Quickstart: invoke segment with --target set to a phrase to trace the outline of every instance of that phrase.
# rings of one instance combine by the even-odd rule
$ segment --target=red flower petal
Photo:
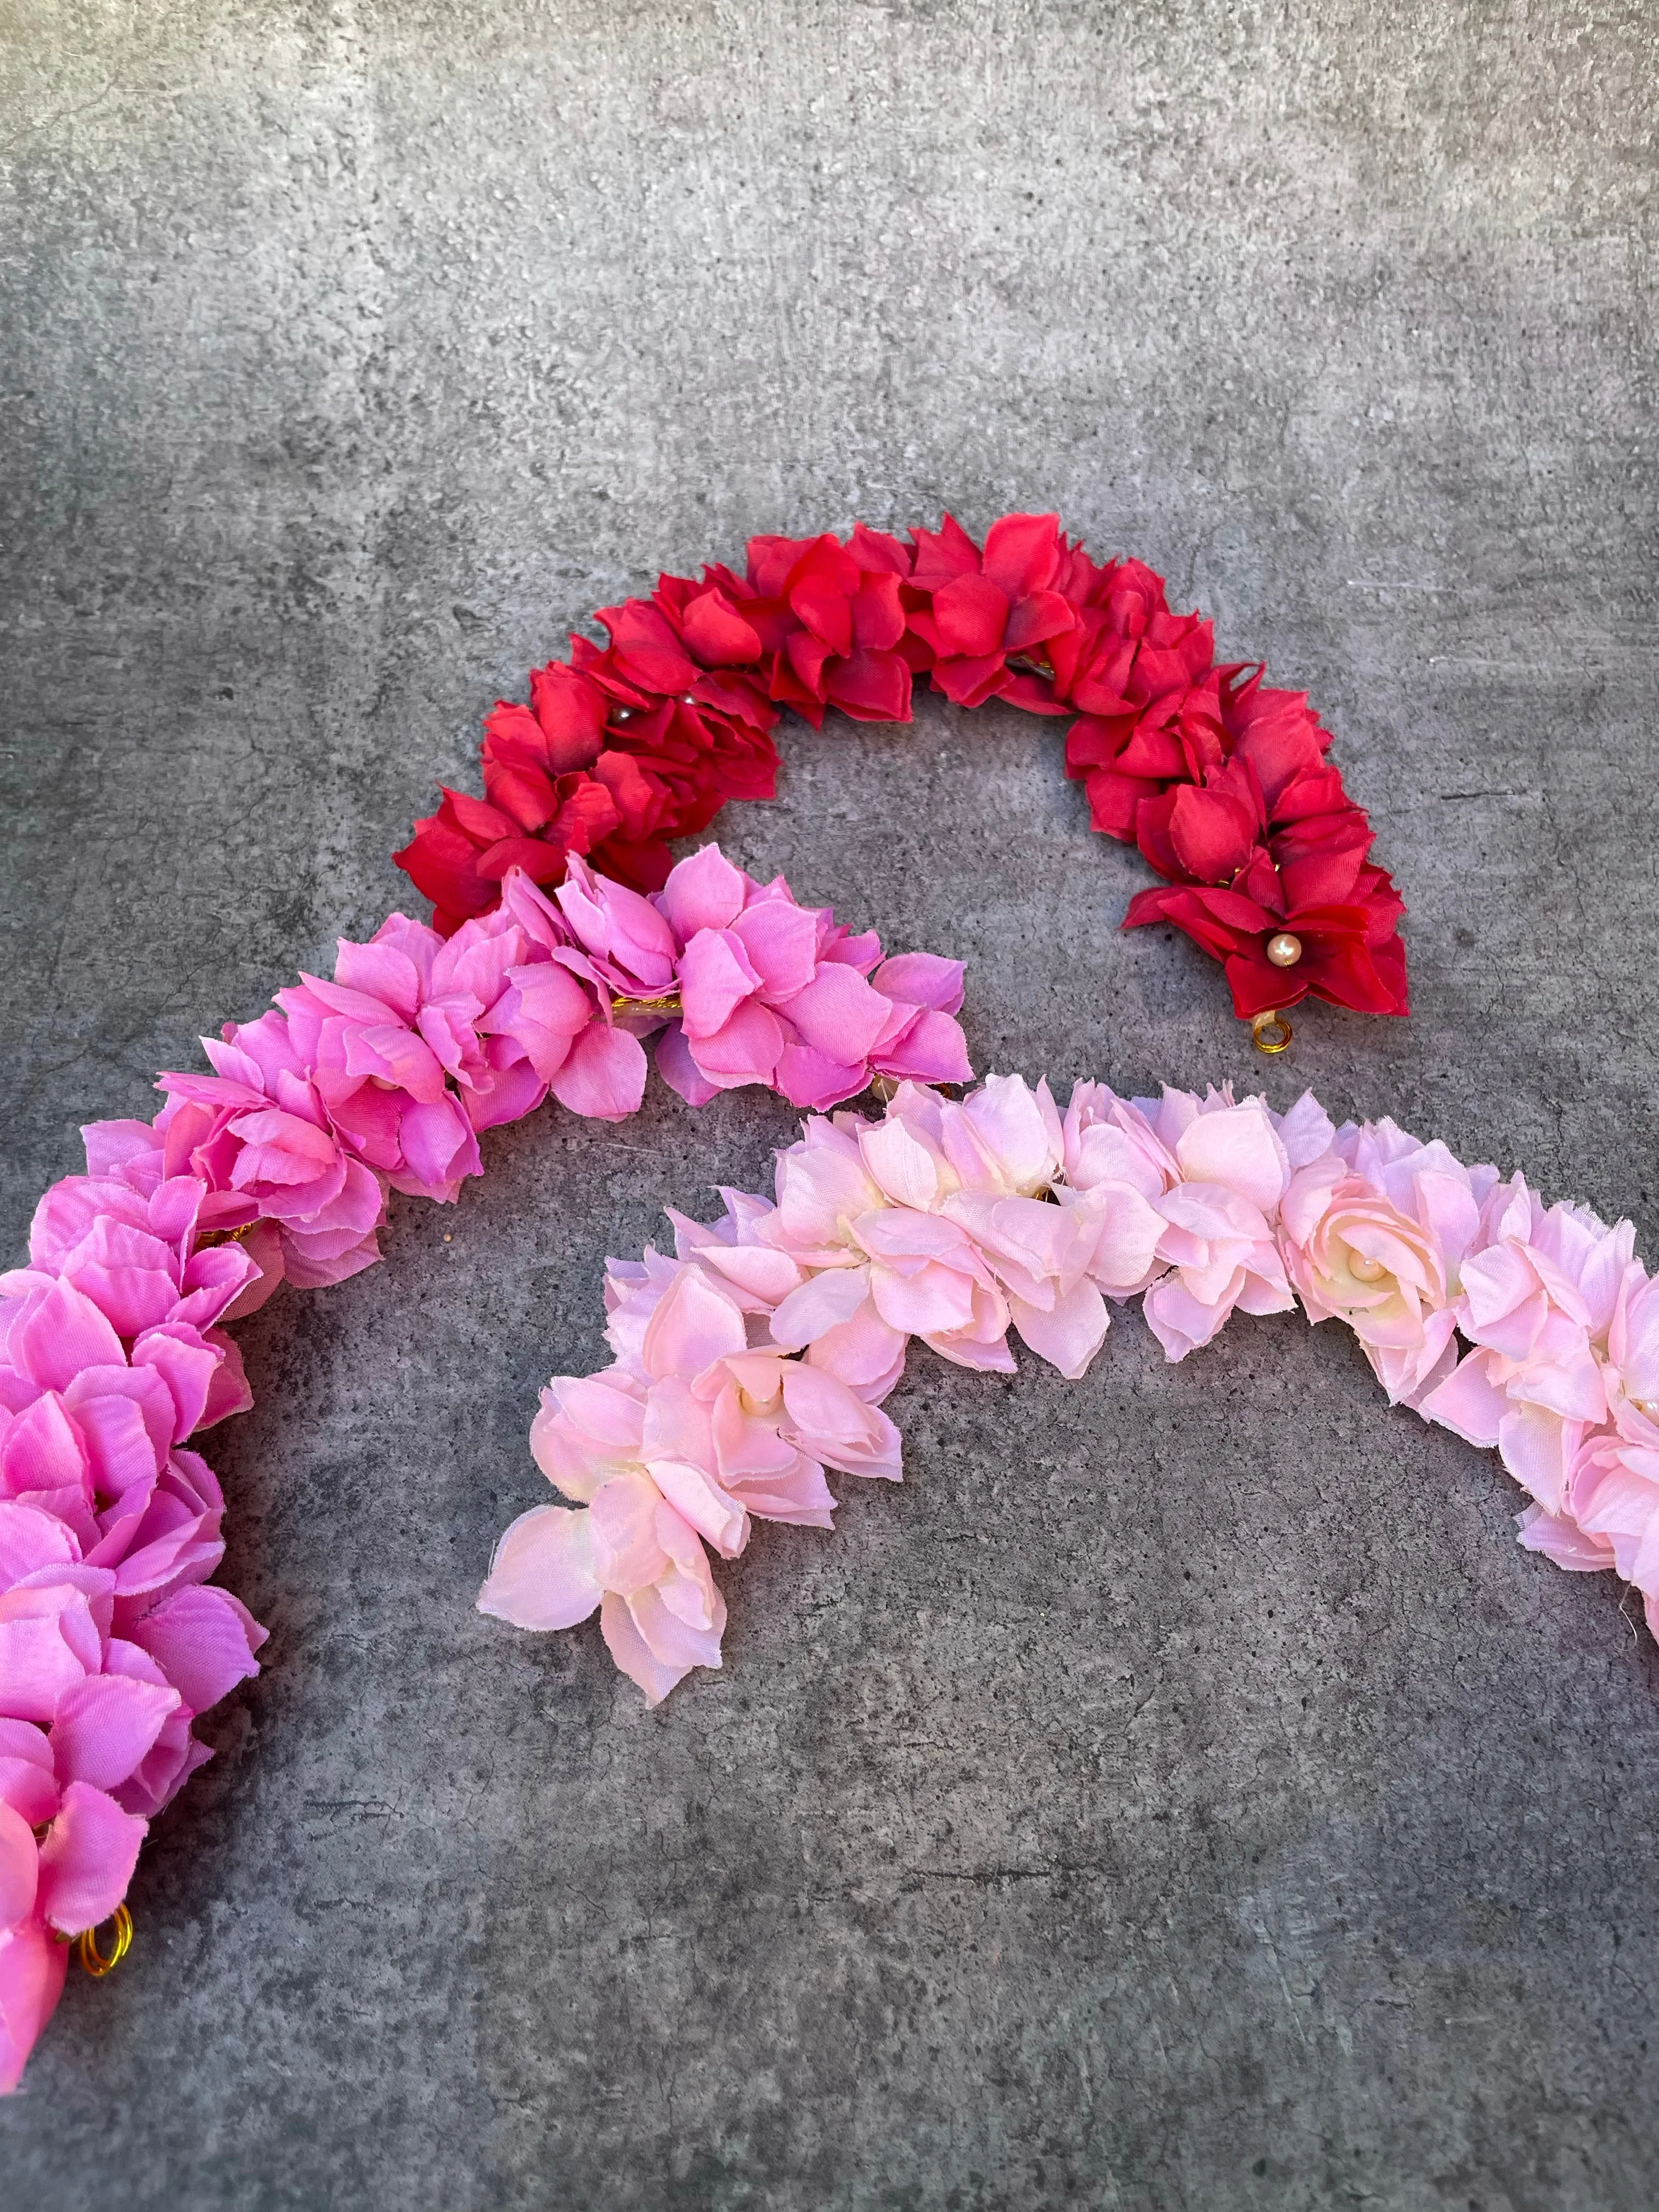
[[[896,576],[908,578],[914,557],[913,550],[889,534],[874,532],[860,522],[856,523],[848,549],[864,574],[890,573]]]
[[[1186,872],[1200,882],[1215,884],[1228,882],[1245,863],[1255,846],[1257,824],[1253,811],[1237,794],[1185,784],[1177,788],[1169,823],[1170,842]]]
[[[544,735],[548,768],[555,775],[591,764],[600,749],[607,709],[606,697],[599,686],[566,665],[556,662],[532,672],[530,678],[531,704],[536,721]]]
[[[759,659],[763,649],[762,641],[753,625],[739,616],[722,592],[707,591],[688,601],[682,617],[682,632],[685,643],[702,662],[708,665],[749,663]]]
[[[934,592],[932,612],[940,651],[951,657],[977,658],[994,653],[1002,647],[1010,611],[1007,597],[997,586],[979,576],[963,576]]]
[[[848,598],[827,579],[811,573],[793,586],[787,597],[791,610],[828,650],[840,656],[850,652],[853,640],[852,615]]]
[[[486,753],[483,764],[485,787],[489,803],[520,829],[531,834],[543,828],[556,814],[558,805],[550,778],[532,769],[521,769],[498,763]]]
[[[596,619],[607,629],[617,667],[624,676],[653,691],[683,693],[698,673],[660,610],[647,601],[632,599],[619,607],[599,610]]]
[[[936,592],[963,575],[979,575],[981,566],[979,548],[949,514],[945,514],[938,533],[919,529],[910,532],[916,549],[912,571],[912,581],[922,589]]]
[[[992,525],[985,541],[981,572],[1013,602],[1034,593],[1048,593],[1059,568],[1061,542],[1056,514],[1035,515],[1015,514],[1002,518]],[[1069,617],[1060,628],[1071,627]]]
[[[495,887],[499,896],[499,885],[512,867],[520,867],[537,883],[556,883],[562,880],[567,869],[568,848],[557,838],[544,840],[517,836],[499,841],[479,855],[477,866],[480,877]]]
[[[821,699],[823,696],[823,672],[825,661],[830,657],[831,647],[806,631],[799,631],[790,635],[786,648],[788,663],[799,681],[812,696]]]
[[[1076,617],[1067,601],[1057,592],[1039,592],[1014,605],[1002,642],[1006,652],[1023,651],[1073,629]]]
[[[517,834],[520,827],[508,814],[470,794],[443,787],[443,817],[478,846],[487,845],[502,837]]]
[[[1106,769],[1091,772],[1085,781],[1092,829],[1125,842],[1134,842],[1138,807],[1142,800],[1157,795],[1158,785]]]
[[[850,602],[854,644],[882,651],[895,649],[904,633],[905,617],[897,575],[873,574],[866,576],[857,593]]]
[[[933,685],[954,702],[971,708],[981,705],[990,697],[997,695],[1010,679],[1006,662],[1000,653],[977,659],[949,659],[939,660],[931,671]]]
[[[910,719],[912,678],[908,666],[896,653],[859,650],[843,660],[830,663],[826,683],[827,697],[853,719],[875,722],[900,722]]]

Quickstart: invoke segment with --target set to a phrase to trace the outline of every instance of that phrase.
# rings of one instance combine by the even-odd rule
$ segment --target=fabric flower
[[[235,1297],[244,1255],[222,1247],[200,1256],[234,1259],[239,1267],[191,1283],[188,1229],[201,1194],[163,1180],[146,1206],[128,1187],[69,1177],[37,1211],[30,1267],[5,1280],[0,1308],[0,2092],[11,2088],[62,1988],[64,1954],[52,1931],[74,1934],[107,1917],[124,1895],[147,1824],[210,1753],[191,1732],[191,1718],[258,1667],[252,1655],[266,1634],[228,1592],[203,1586],[222,1558],[222,1497],[210,1468],[180,1439],[216,1416],[213,1389],[228,1358],[196,1326]]]
[[[1369,858],[1370,828],[1326,756],[1332,741],[1302,695],[1267,687],[1259,668],[1216,665],[1210,623],[1170,609],[1162,578],[1136,560],[1094,561],[1048,516],[1014,514],[993,523],[981,550],[951,516],[904,544],[859,523],[849,538],[751,538],[743,569],[706,566],[700,580],[663,574],[653,595],[599,611],[610,643],[573,638],[571,659],[532,672],[528,705],[500,701],[484,725],[483,798],[449,789],[396,860],[434,905],[434,926],[444,937],[496,908],[513,870],[551,888],[580,860],[631,890],[658,890],[672,871],[668,840],[702,830],[726,799],[774,795],[777,759],[769,732],[782,704],[818,727],[829,706],[866,721],[908,721],[915,673],[964,706],[1000,696],[1031,713],[1070,715],[1066,774],[1085,782],[1095,829],[1139,846],[1169,882],[1132,908],[1126,927],[1165,919],[1228,965],[1236,1008],[1244,1018],[1313,995],[1363,1012],[1406,1014],[1409,1006],[1398,892]],[[1265,957],[1272,937],[1297,937],[1303,957],[1285,970]],[[920,1080],[946,1079],[920,1065],[902,1071]]]
[[[1498,1449],[1508,1470],[1551,1512],[1568,1490],[1572,1455],[1585,1434],[1607,1421],[1610,1410],[1606,1376],[1615,1322],[1628,1310],[1638,1271],[1633,1260],[1633,1231],[1627,1222],[1610,1229],[1589,1210],[1564,1203],[1546,1208],[1518,1175],[1488,1194],[1474,1249],[1462,1264],[1462,1288],[1455,1307],[1458,1329],[1474,1347],[1420,1404],[1425,1415],[1480,1445]]]
[[[224,1038],[203,1041],[215,1074],[165,1074],[158,1080],[168,1100],[153,1124],[106,1122],[83,1131],[90,1168],[148,1190],[169,1173],[187,1172],[206,1186],[199,1224],[204,1231],[249,1232],[242,1247],[261,1269],[262,1284],[246,1290],[228,1313],[233,1319],[251,1311],[285,1279],[303,1289],[344,1280],[379,1260],[378,1231],[386,1218],[385,1186],[378,1175],[341,1142],[278,1013],[247,1024],[228,1024]]]
[[[831,910],[799,908],[781,877],[762,887],[711,845],[678,866],[653,903],[669,945],[680,946],[674,965],[683,1012],[659,1039],[656,1063],[665,1079],[694,1106],[725,1090],[758,1081],[778,1090],[795,1104],[822,1109],[866,1089],[874,1073],[925,1073],[939,1081],[967,1081],[971,1073],[954,1010],[961,1000],[961,965],[926,955],[908,955],[882,963],[879,938],[836,927]]]
[[[1074,1139],[1079,1154],[1091,1143],[1098,1152],[1097,1173],[1115,1175],[1138,1189],[1163,1223],[1153,1255],[1163,1269],[1146,1290],[1142,1308],[1148,1323],[1172,1362],[1211,1340],[1235,1310],[1258,1314],[1286,1310],[1294,1304],[1275,1243],[1274,1226],[1291,1170],[1287,1149],[1260,1097],[1236,1103],[1229,1087],[1203,1097],[1167,1087],[1159,1100],[1118,1101],[1096,1092],[1089,1097]]]
[[[478,1602],[481,1609],[527,1627],[569,1626],[598,1609],[611,1656],[655,1704],[694,1665],[718,1667],[726,1609],[710,1576],[702,1543],[731,1558],[746,1545],[751,1516],[828,1528],[835,1510],[823,1466],[897,1478],[898,1439],[887,1419],[824,1369],[750,1347],[743,1304],[693,1261],[646,1267],[613,1307],[613,1340],[625,1349],[615,1367],[595,1377],[555,1378],[532,1431],[532,1450],[545,1475],[586,1511],[543,1506],[521,1517],[505,1533]]]
[[[443,936],[495,908],[513,868],[548,886],[562,881],[572,857],[589,857],[607,876],[642,890],[660,885],[672,864],[666,840],[702,831],[726,799],[773,797],[778,759],[769,734],[776,713],[760,687],[701,669],[648,603],[633,602],[600,616],[612,626],[613,648],[604,653],[586,640],[574,641],[574,660],[532,672],[529,707],[501,701],[485,722],[483,800],[446,787],[438,812],[416,823],[411,842],[393,858],[435,908],[434,925]]]
[[[1426,1146],[1386,1121],[1331,1133],[1328,1148],[1292,1174],[1281,1208],[1280,1243],[1291,1279],[1312,1322],[1338,1317],[1352,1328],[1392,1401],[1416,1405],[1449,1376],[1456,1361],[1455,1303],[1462,1287],[1462,1264],[1480,1231],[1483,1204],[1496,1181],[1495,1169],[1464,1167],[1439,1141]]]
[[[1055,587],[1066,550],[1055,515],[1010,515],[991,525],[982,552],[947,513],[939,532],[913,531],[916,550],[909,577],[916,594],[927,594],[926,604],[909,613],[908,627],[929,650],[933,686],[957,704],[973,708],[1008,688],[1013,678],[1008,656],[1031,653],[1074,629],[1078,617],[1065,595]]]
[[[830,533],[806,540],[762,536],[750,540],[744,577],[720,567],[706,568],[701,586],[681,579],[662,578],[655,600],[698,657],[716,666],[755,668],[763,672],[769,697],[794,708],[816,728],[821,726],[826,706],[834,705],[856,720],[908,721],[911,710],[912,668],[904,653],[908,613],[901,584],[909,576],[913,555],[897,541],[859,525],[846,547]]]

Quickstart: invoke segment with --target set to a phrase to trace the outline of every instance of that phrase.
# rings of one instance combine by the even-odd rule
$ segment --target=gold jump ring
[[[82,1966],[92,1978],[103,1978],[126,1956],[133,1938],[133,1923],[130,1911],[125,1903],[118,1905],[110,1923],[114,1931],[111,1952],[106,1955],[99,1949],[96,1927],[82,1931],[76,1945]]]
[[[1276,1055],[1287,1049],[1292,1040],[1293,1030],[1287,1018],[1278,1011],[1267,1010],[1256,1014],[1251,1020],[1252,1040],[1257,1050],[1267,1055]]]

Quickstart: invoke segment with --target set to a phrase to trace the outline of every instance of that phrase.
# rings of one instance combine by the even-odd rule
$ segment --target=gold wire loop
[[[680,1014],[683,1010],[680,994],[677,992],[658,997],[637,998],[612,994],[611,1011],[614,1016],[629,1017]]]
[[[1267,1010],[1255,1014],[1251,1020],[1252,1040],[1257,1050],[1267,1055],[1277,1055],[1288,1048],[1293,1038],[1293,1028],[1285,1015],[1274,1010]]]
[[[113,1929],[112,1946],[107,1955],[99,1949],[97,1927],[83,1930],[76,1940],[76,1950],[82,1966],[93,1979],[103,1978],[118,1965],[130,1949],[133,1936],[133,1922],[126,1905],[120,1904],[108,1923]]]

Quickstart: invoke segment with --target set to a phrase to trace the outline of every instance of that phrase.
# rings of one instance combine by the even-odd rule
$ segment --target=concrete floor
[[[149,1078],[405,895],[387,857],[440,779],[467,776],[480,713],[594,607],[749,535],[1055,506],[1097,550],[1135,550],[1217,617],[1224,648],[1313,692],[1408,901],[1417,1014],[1407,1024],[1310,1012],[1288,1064],[1255,1061],[1212,965],[1174,937],[1115,932],[1140,863],[1090,836],[1052,725],[924,707],[911,731],[788,730],[782,795],[720,825],[731,848],[890,939],[967,955],[975,1064],[1147,1084],[1238,1077],[1402,1121],[1637,1223],[1658,1255],[1654,561],[1654,9],[1639,0],[1292,4],[433,0],[64,0],[0,9],[4,1254],[88,1118],[150,1110]],[[135,1954],[106,1985],[76,1978],[0,2134],[0,2200],[33,2211],[768,2208],[766,2212],[1649,2208],[1659,2196],[1659,1662],[1607,1578],[1565,1577],[1510,1541],[1517,1498],[1493,1463],[1382,1406],[1351,1343],[1290,1319],[1250,1323],[1177,1370],[1129,1317],[1085,1383],[968,1376],[919,1355],[897,1400],[911,1480],[849,1492],[836,1535],[766,1529],[733,1571],[727,1667],[647,1714],[589,1631],[535,1640],[471,1610],[495,1530],[539,1493],[523,1437],[539,1380],[599,1358],[599,1266],[717,1180],[757,1180],[793,1117],[747,1094],[695,1115],[660,1092],[616,1130],[547,1114],[486,1144],[489,1175],[453,1214],[400,1204],[383,1267],[330,1293],[280,1300],[243,1332],[259,1407],[213,1439],[233,1510],[227,1577],[273,1628],[266,1674],[210,1723],[221,1754],[160,1824],[137,1877]]]

